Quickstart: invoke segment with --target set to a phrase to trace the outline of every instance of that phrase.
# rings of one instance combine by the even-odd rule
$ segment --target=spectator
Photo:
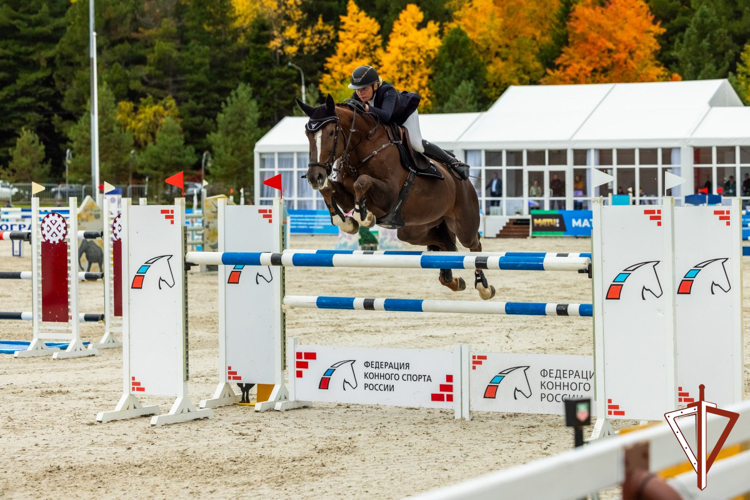
[[[529,189],[529,197],[532,198],[538,198],[542,197],[542,190],[541,186],[538,185],[538,181],[534,180],[531,187]]]
[[[703,187],[706,191],[705,194],[713,194],[712,186],[712,182],[710,178],[708,178],[705,183]]]
[[[558,174],[554,174],[552,179],[550,182],[550,188],[553,198],[564,198],[565,196],[564,182],[560,180]],[[551,207],[554,211],[554,209],[565,209],[565,199],[557,199],[552,201]]]
[[[733,176],[730,175],[728,180],[724,182],[724,196],[736,196],[736,182]]]
[[[584,196],[585,185],[583,181],[578,174],[574,178],[574,197],[578,198]],[[583,202],[574,200],[574,210],[583,210]]]
[[[617,191],[617,195],[623,195],[625,194],[623,189],[622,187],[618,187]]]
[[[746,173],[744,175],[744,179],[742,183],[742,196],[750,196],[750,174]]]
[[[490,196],[493,198],[500,198],[502,195],[502,180],[499,178],[497,173],[493,173],[493,177],[492,178],[486,187],[490,192]],[[490,204],[493,206],[500,206],[500,201],[496,199],[492,199]]]

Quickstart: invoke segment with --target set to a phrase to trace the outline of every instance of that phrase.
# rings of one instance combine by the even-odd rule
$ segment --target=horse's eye
[[[331,130],[329,133],[329,136],[333,136],[334,134],[333,130],[332,132]]]

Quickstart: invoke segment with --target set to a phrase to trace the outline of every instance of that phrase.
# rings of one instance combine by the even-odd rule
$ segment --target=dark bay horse
[[[371,227],[379,220],[384,227],[398,228],[398,239],[416,245],[425,245],[429,251],[457,251],[456,240],[473,252],[483,251],[478,232],[480,221],[478,199],[472,183],[457,179],[445,165],[434,161],[444,180],[411,175],[413,184],[405,199],[401,193],[410,173],[402,167],[398,149],[384,126],[380,124],[376,116],[368,113],[355,104],[335,104],[329,94],[325,104],[316,108],[297,102],[310,119],[306,126],[306,134],[310,144],[310,161],[306,177],[313,189],[320,190],[330,213],[332,223],[351,235],[357,233],[359,226]],[[491,299],[495,294],[495,288],[489,285],[481,269],[475,271],[475,287],[483,299]],[[454,278],[450,269],[441,269],[439,279],[442,284],[454,291],[464,290],[466,286],[463,278]],[[343,215],[354,209],[353,217]]]

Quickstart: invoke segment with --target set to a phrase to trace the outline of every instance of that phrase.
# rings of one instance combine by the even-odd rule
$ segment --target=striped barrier
[[[391,250],[374,251],[370,250],[334,250],[320,249],[316,250],[302,249],[295,249],[291,252],[300,253],[326,255],[420,255],[460,256],[493,257],[534,258],[552,258],[556,257],[565,258],[591,258],[591,253],[534,252],[445,252],[423,251]],[[288,253],[291,251],[287,250],[283,253]]]
[[[436,269],[481,269],[527,271],[564,271],[589,272],[591,259],[584,257],[560,257],[554,255],[516,257],[512,256],[504,256],[442,255],[438,253],[421,255],[379,254],[324,254],[287,251],[282,253],[262,252],[187,252],[186,261],[191,264],[249,266],[319,267]]]
[[[592,304],[531,303],[507,302],[490,302],[410,299],[338,297],[324,296],[292,296],[286,295],[283,301],[284,305],[293,308],[355,310],[383,311],[392,312],[412,312],[515,315],[540,316],[560,316],[593,317],[593,311]]]
[[[22,280],[29,280],[33,279],[33,271],[23,271],[21,272],[0,272],[0,280],[11,280],[15,279]],[[94,281],[103,279],[105,273],[99,272],[78,272],[77,275],[79,281]]]
[[[10,320],[33,321],[33,312],[0,312],[0,320]],[[78,317],[79,319],[79,323],[90,322],[99,322],[104,321],[104,314],[84,313],[79,313]]]
[[[0,240],[26,241],[30,241],[31,233],[28,231],[0,231]]]

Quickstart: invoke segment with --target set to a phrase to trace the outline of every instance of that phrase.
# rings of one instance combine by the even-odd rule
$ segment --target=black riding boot
[[[469,176],[469,166],[448,153],[438,146],[423,139],[424,155],[431,159],[438,161],[445,164],[455,171],[462,180],[468,180]]]

